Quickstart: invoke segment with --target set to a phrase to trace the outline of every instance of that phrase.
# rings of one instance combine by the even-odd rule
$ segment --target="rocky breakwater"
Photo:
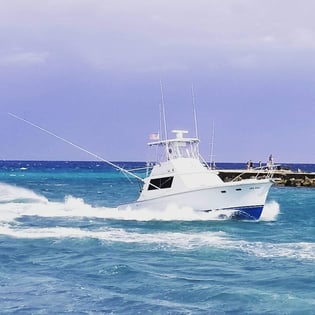
[[[258,170],[252,169],[254,170],[218,170],[220,176],[222,180],[226,182],[234,180],[242,179],[255,178],[261,178],[272,177],[276,185],[282,186],[303,187],[315,187],[315,173],[304,172],[300,171],[282,170]]]

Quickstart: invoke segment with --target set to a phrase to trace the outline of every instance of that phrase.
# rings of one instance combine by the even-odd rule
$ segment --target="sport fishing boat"
[[[249,179],[241,179],[237,177],[233,180],[229,182],[225,182],[218,176],[218,172],[210,168],[207,163],[203,160],[199,152],[199,140],[197,136],[197,126],[195,117],[196,136],[192,138],[184,137],[189,131],[181,130],[173,130],[176,136],[172,139],[167,138],[165,118],[165,110],[164,114],[165,140],[159,140],[157,136],[155,141],[148,143],[149,146],[156,147],[158,155],[157,161],[145,178],[139,176],[75,144],[68,140],[57,135],[46,129],[10,112],[9,115],[45,132],[50,135],[82,151],[83,151],[121,171],[143,182],[143,186],[139,197],[137,201],[127,204],[119,206],[118,209],[144,209],[169,210],[174,205],[180,208],[184,207],[188,207],[196,211],[208,212],[215,211],[220,211],[220,216],[225,212],[227,217],[249,220],[258,220],[263,210],[269,190],[273,182],[270,177],[262,179],[257,178]]]
[[[157,140],[147,144],[151,147],[156,147],[159,155],[159,158],[152,168],[151,172],[143,179],[144,184],[139,197],[137,201],[117,207],[120,209],[141,209],[146,208],[160,210],[167,209],[171,209],[172,205],[179,207],[189,207],[196,211],[210,212],[211,211],[220,211],[221,214],[226,213],[227,216],[238,219],[253,220],[258,220],[262,213],[269,190],[273,183],[271,178],[258,179],[258,177],[253,179],[244,179],[228,182],[224,182],[218,175],[217,171],[209,168],[208,164],[201,157],[199,151],[199,139],[196,137],[192,138],[184,137],[189,131],[181,130],[172,130],[175,135],[174,139]]]

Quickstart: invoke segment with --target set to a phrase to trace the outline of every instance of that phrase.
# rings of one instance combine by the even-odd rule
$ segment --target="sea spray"
[[[219,210],[207,212],[195,211],[188,207],[180,207],[175,204],[170,204],[164,209],[159,210],[147,208],[148,209],[134,210],[129,209],[119,210],[118,208],[96,207],[86,203],[82,198],[77,198],[70,195],[65,197],[64,202],[55,202],[47,200],[44,196],[38,195],[31,190],[6,184],[0,184],[0,189],[4,192],[1,198],[0,209],[2,213],[6,213],[5,217],[2,216],[2,221],[7,218],[12,219],[22,216],[62,217],[84,217],[123,220],[148,221],[156,220],[163,221],[196,221],[219,220],[227,220],[232,218],[236,210]],[[272,201],[265,206],[261,219],[263,221],[271,221],[275,220],[279,212],[279,203]]]
[[[268,202],[264,206],[262,214],[260,218],[260,221],[275,221],[277,218],[280,212],[280,204],[273,200]]]
[[[40,202],[44,203],[48,200],[43,196],[37,194],[31,190],[25,188],[12,185],[4,183],[0,183],[0,203],[18,202],[22,203],[31,202]]]

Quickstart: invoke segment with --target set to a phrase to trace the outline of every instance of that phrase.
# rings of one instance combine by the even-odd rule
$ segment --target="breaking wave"
[[[2,222],[11,221],[19,217],[26,216],[55,217],[90,217],[108,219],[126,220],[147,221],[155,220],[166,221],[195,221],[218,220],[224,220],[232,218],[235,211],[219,210],[211,212],[199,212],[187,207],[180,207],[174,204],[170,205],[165,209],[159,211],[148,208],[149,209],[133,210],[129,209],[121,210],[117,208],[97,207],[85,203],[83,199],[70,196],[66,196],[63,202],[55,202],[47,200],[44,196],[39,195],[32,191],[27,189],[0,183],[0,214]],[[274,201],[266,204],[263,211],[261,221],[274,221],[279,213],[279,204]]]
[[[173,205],[164,211],[159,211],[147,209],[141,210],[118,210],[118,208],[94,207],[86,203],[83,199],[67,196],[63,202],[52,202],[30,190],[5,184],[0,184],[0,234],[17,238],[35,239],[44,238],[94,238],[106,242],[138,243],[145,244],[151,244],[158,249],[188,250],[197,249],[202,247],[237,251],[263,258],[286,258],[302,260],[315,260],[315,244],[306,242],[271,243],[267,242],[252,242],[230,237],[227,233],[210,231],[192,232],[163,231],[144,233],[134,230],[104,226],[100,228],[60,227],[42,227],[26,226],[22,224],[11,224],[18,218],[25,216],[52,217],[80,217],[125,220],[147,221],[154,220],[168,221],[179,220],[187,221],[202,220],[222,220],[222,211],[204,213],[196,212],[187,207],[179,208]],[[280,212],[279,204],[274,201],[266,203],[261,219],[263,221],[274,221]]]
[[[100,230],[89,230],[78,228],[61,227],[45,228],[32,228],[12,227],[7,224],[0,226],[0,234],[18,238],[34,239],[51,238],[73,238],[77,239],[84,238],[92,238],[107,242],[138,243],[142,245],[149,244],[151,249],[180,250],[188,250],[199,249],[204,247],[225,250],[230,250],[238,251],[261,258],[286,258],[302,260],[315,260],[315,244],[306,242],[292,243],[276,243],[252,242],[230,238],[226,232],[200,232],[196,233],[186,232],[168,232],[146,233],[140,233],[133,231],[128,231],[121,228],[104,228]]]
[[[31,190],[24,188],[11,185],[2,183],[0,183],[0,203],[8,203],[13,202],[18,203],[37,202],[41,202],[45,203],[49,201],[43,196],[37,194]]]

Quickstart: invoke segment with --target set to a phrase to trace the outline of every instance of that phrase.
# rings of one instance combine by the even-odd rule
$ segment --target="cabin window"
[[[158,189],[170,188],[172,186],[173,178],[174,177],[162,177],[164,178],[159,178],[151,179],[148,189],[149,190],[154,190],[160,188]]]

